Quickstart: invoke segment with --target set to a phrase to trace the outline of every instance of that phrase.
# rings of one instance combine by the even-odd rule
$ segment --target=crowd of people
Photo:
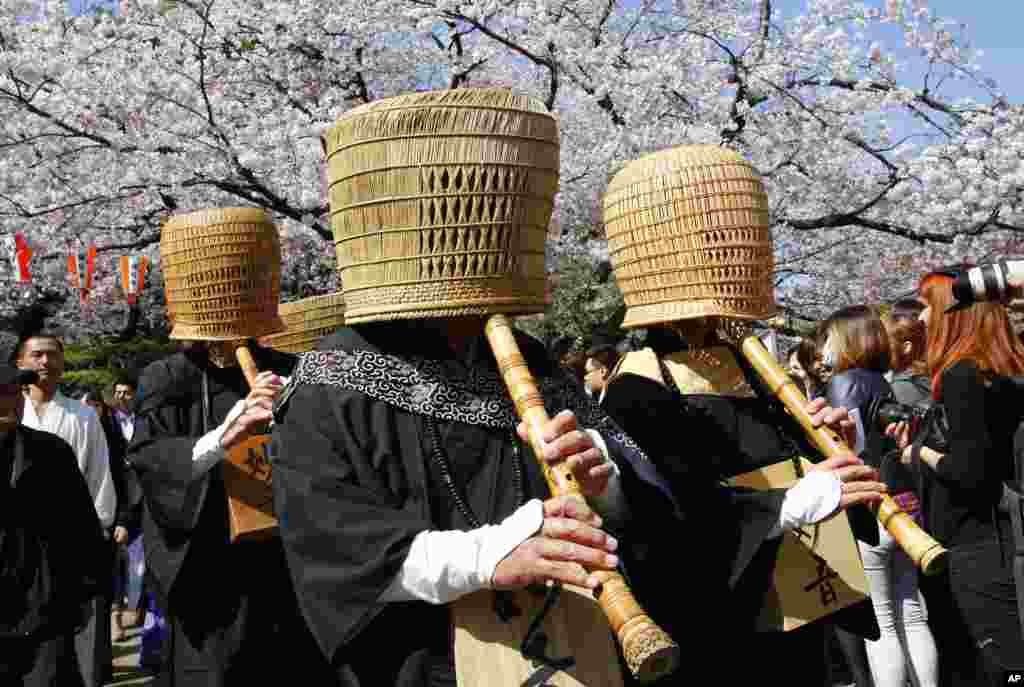
[[[924,276],[918,296],[881,306],[860,305],[841,308],[815,326],[813,334],[800,337],[782,355],[789,373],[808,399],[824,398],[830,407],[845,408],[856,425],[854,452],[877,470],[889,493],[905,511],[951,548],[949,577],[925,578],[887,530],[876,521],[877,536],[858,541],[880,636],[864,640],[837,627],[835,639],[846,665],[839,669],[859,687],[889,687],[1003,683],[1003,675],[1024,663],[1024,646],[1011,560],[1023,542],[1015,540],[1010,517],[999,505],[1003,485],[1021,485],[1014,458],[1024,452],[1017,426],[1024,416],[1016,380],[1024,370],[1024,334],[1015,335],[1004,304],[980,303],[956,310],[950,287],[954,275],[969,267],[962,264]],[[586,392],[628,428],[636,422],[630,416],[651,416],[651,404],[626,395],[625,402],[616,408],[617,389],[630,383],[619,369],[629,351],[606,343],[565,355],[560,362],[585,386]],[[916,423],[882,424],[876,409],[886,400],[919,410]],[[928,438],[929,426],[937,423],[946,436]],[[660,336],[653,344],[661,356],[678,347],[664,347]]]
[[[860,687],[936,686],[1013,668],[1024,654],[1015,585],[1008,563],[1016,546],[1008,515],[999,512],[992,490],[1013,479],[1013,439],[1020,416],[1017,388],[1010,380],[1024,371],[1024,345],[1013,334],[1005,306],[983,303],[949,313],[948,277],[939,272],[924,279],[920,297],[881,307],[854,306],[841,309],[819,324],[814,335],[799,339],[783,358],[809,400],[824,399],[831,408],[844,408],[855,428],[851,436],[854,452],[875,469],[897,503],[951,548],[950,574],[941,580],[925,579],[883,526],[872,520],[876,536],[859,542],[880,637],[865,639],[838,626],[829,627],[817,647],[841,646],[846,665],[838,675],[815,675],[807,684],[837,684],[849,678]],[[84,556],[73,566],[83,577],[73,586],[89,590],[84,622],[76,624],[63,660],[53,665],[77,666],[84,684],[100,685],[111,677],[111,640],[123,641],[125,630],[139,625],[145,612],[143,516],[145,461],[174,460],[179,436],[198,438],[185,490],[219,458],[197,452],[212,423],[224,448],[247,435],[247,428],[270,419],[270,399],[281,391],[281,377],[291,372],[289,357],[259,349],[264,373],[257,388],[246,393],[240,370],[210,364],[209,345],[189,345],[183,352],[147,371],[150,392],[142,423],[136,402],[137,380],[124,374],[110,388],[87,390],[77,402],[60,392],[64,344],[56,334],[37,332],[23,337],[14,356],[23,404],[20,426],[56,434],[72,448],[104,545],[107,574],[90,577]],[[283,549],[267,560],[264,550],[250,558],[215,549],[214,541],[227,542],[223,531],[205,544],[201,565],[205,593],[200,604],[174,603],[176,623],[155,657],[154,668],[188,661],[190,652],[215,663],[226,650],[217,644],[191,642],[186,627],[218,620],[244,635],[260,617],[283,629],[266,632],[266,652],[297,644],[296,654],[327,670],[293,600],[280,606],[258,592],[269,579],[288,585]],[[647,450],[669,455],[677,434],[658,432],[655,428],[693,421],[680,407],[707,404],[707,400],[661,389],[622,368],[629,353],[606,343],[561,359],[588,395]],[[874,406],[889,398],[907,406],[945,408],[947,458],[926,443],[915,447],[909,426],[878,426]],[[758,463],[750,455],[771,448],[728,446],[721,436],[719,454],[702,466],[674,464],[660,487],[678,497],[679,485],[735,474]],[[157,483],[152,480],[148,518],[158,577],[182,575],[184,560],[154,510],[176,496],[156,493],[168,489],[166,472]],[[672,330],[647,337],[658,357],[694,348],[692,334]],[[183,403],[205,384],[218,400],[204,411],[201,399]],[[258,564],[262,575],[245,596],[244,568]],[[180,424],[183,406],[196,415],[193,429]],[[769,415],[762,419],[778,431],[786,421]],[[193,503],[196,524],[211,507]],[[303,494],[302,510],[316,507],[315,495]],[[309,442],[313,429],[303,426],[298,439]],[[734,442],[757,433],[749,429],[732,437]],[[714,587],[712,580],[693,580],[706,590]],[[960,458],[970,467],[944,467]],[[761,637],[769,655],[778,649]],[[697,545],[698,533],[689,531],[686,538]],[[698,477],[698,466],[716,473]],[[49,650],[37,654],[50,660],[56,655]],[[160,604],[147,606],[159,616]],[[453,592],[433,591],[442,599]]]
[[[658,687],[699,681],[815,687],[836,685],[826,648],[838,644],[857,687],[1001,685],[1024,668],[1017,576],[1024,549],[1014,438],[1024,412],[1015,378],[1024,375],[1024,344],[1015,336],[1004,304],[957,302],[952,287],[961,267],[926,274],[914,300],[883,308],[856,306],[836,311],[786,357],[806,396],[781,401],[766,374],[779,365],[749,333],[775,311],[767,196],[757,172],[740,155],[720,147],[661,151],[626,168],[617,188],[631,193],[648,174],[659,191],[606,201],[605,230],[624,224],[609,257],[617,280],[636,279],[640,255],[652,255],[658,289],[627,289],[623,328],[646,331],[643,349],[599,347],[558,363],[540,341],[506,329],[500,313],[534,313],[543,307],[543,239],[557,187],[557,124],[541,103],[496,89],[416,94],[355,109],[331,139],[336,229],[346,268],[366,268],[347,282],[345,325],[317,340],[316,350],[293,356],[258,342],[279,327],[280,250],[276,228],[260,210],[196,212],[167,222],[160,241],[170,321],[181,350],[111,387],[109,409],[97,390],[76,401],[61,393],[64,341],[47,329],[25,330],[0,368],[0,682],[13,687],[102,687],[110,673],[110,639],[134,620],[145,596],[166,623],[156,673],[168,687],[228,687],[296,681],[319,687],[449,687],[638,684],[637,673]],[[871,510],[889,498],[905,512],[903,531],[929,532],[949,550],[947,572],[927,581]],[[839,605],[840,573],[803,541],[838,522],[869,589]],[[678,269],[697,266],[675,299],[636,300],[636,293],[665,291],[666,262],[683,246],[690,251]],[[415,205],[388,183],[439,181],[445,210]],[[800,556],[815,578],[794,588],[804,611],[784,605],[788,556]],[[755,489],[735,480],[781,466],[792,479]],[[452,222],[409,241],[409,222]],[[383,165],[372,183],[349,171],[370,162]],[[234,268],[207,266],[214,248],[230,253]],[[816,448],[820,433],[843,439],[827,456]],[[366,153],[392,135],[388,156]],[[421,146],[444,122],[456,130]],[[482,159],[451,173],[470,150]],[[367,274],[397,279],[372,285]],[[366,250],[349,247],[369,235]]]

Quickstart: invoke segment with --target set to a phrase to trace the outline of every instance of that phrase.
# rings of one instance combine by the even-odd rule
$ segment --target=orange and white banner
[[[144,288],[145,276],[149,261],[146,256],[120,256],[121,285],[129,303],[134,304]]]
[[[92,289],[95,266],[95,262],[96,250],[95,246],[89,246],[85,253],[70,254],[68,257],[68,269],[71,276],[73,287],[79,289],[80,293],[80,297],[83,302],[86,300],[88,292]]]

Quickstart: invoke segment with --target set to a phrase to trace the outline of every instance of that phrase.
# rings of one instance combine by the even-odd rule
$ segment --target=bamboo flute
[[[678,666],[681,652],[679,647],[664,630],[657,626],[635,599],[623,576],[619,572],[597,571],[595,575],[600,579],[600,586],[594,590],[594,596],[608,619],[631,671],[640,682],[646,683],[672,673]],[[567,464],[548,465],[543,459],[542,429],[549,420],[541,395],[516,341],[508,318],[500,313],[489,317],[485,326],[486,335],[519,416],[527,426],[531,446],[542,467],[553,496],[568,495],[584,500],[580,488]]]
[[[259,371],[246,342],[242,341],[236,345],[235,352],[236,358],[245,377],[251,389],[255,386],[255,380]]]
[[[806,412],[807,399],[793,380],[756,336],[748,335],[740,340],[740,349],[773,394],[783,402],[787,409],[798,421],[816,447],[828,458],[850,452],[849,447],[835,431],[826,427],[814,427],[810,415]],[[945,569],[947,550],[914,521],[889,495],[885,495],[875,511],[877,518],[925,575],[934,575]]]

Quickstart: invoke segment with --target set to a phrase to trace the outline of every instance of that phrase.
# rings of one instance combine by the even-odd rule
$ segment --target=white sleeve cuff
[[[419,600],[434,604],[444,604],[464,595],[492,586],[495,569],[502,560],[524,541],[538,532],[543,524],[543,502],[535,499],[528,502],[498,525],[489,525],[469,531],[428,531],[419,533],[413,540],[410,550],[398,574],[381,597],[380,602],[393,602]]]
[[[629,510],[621,482],[621,472],[617,463],[610,458],[606,442],[598,431],[591,429],[586,430],[591,437],[595,446],[600,450],[606,462],[610,463],[612,470],[605,493],[588,499],[589,504],[605,519],[615,523],[622,523],[629,519]]]
[[[787,531],[817,523],[834,513],[839,508],[842,484],[838,477],[832,472],[811,472],[805,476],[786,492],[780,514],[780,526],[783,531]]]
[[[198,440],[193,448],[192,457],[192,478],[197,479],[206,473],[215,465],[227,456],[221,443],[224,433],[244,411],[245,404],[244,400],[238,400],[221,425],[210,431]]]

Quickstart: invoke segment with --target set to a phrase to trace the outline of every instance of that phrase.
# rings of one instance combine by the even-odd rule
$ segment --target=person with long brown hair
[[[926,324],[919,318],[926,305],[916,299],[902,299],[884,309],[882,313],[882,321],[888,334],[890,347],[890,366],[893,374],[890,382],[895,400],[907,405],[916,405],[929,402],[931,395],[931,388],[925,357],[927,343]]]
[[[905,462],[913,462],[922,473],[925,524],[931,533],[949,549],[950,565],[949,579],[956,608],[968,628],[993,685],[1003,683],[1006,671],[1024,669],[1024,648],[1011,563],[1013,549],[1010,518],[997,510],[1004,482],[1013,479],[1013,438],[1022,416],[1021,395],[1011,377],[1024,374],[1024,345],[1014,336],[1005,307],[994,303],[978,303],[950,310],[955,303],[951,289],[956,272],[944,269],[924,276],[918,292],[925,308],[921,316],[927,324],[927,364],[931,376],[933,399],[944,406],[948,427],[945,452],[910,443],[910,430],[904,425],[891,425],[886,432],[899,436]]]
[[[788,371],[793,378],[798,381],[808,400],[813,400],[823,395],[825,385],[820,376],[820,357],[816,337],[803,337],[791,348],[787,357]]]
[[[860,542],[862,558],[881,635],[879,639],[865,642],[868,663],[876,687],[901,687],[906,684],[908,674],[913,672],[920,687],[935,687],[938,682],[938,659],[935,642],[927,622],[927,614],[918,586],[918,575],[915,565],[884,527],[878,526],[877,542]],[[828,403],[856,410],[860,419],[866,423],[870,404],[879,396],[886,397],[893,393],[884,377],[893,356],[890,337],[877,308],[865,305],[846,307],[834,313],[823,325],[834,374],[827,387]],[[894,498],[908,513],[915,514],[919,507],[913,489],[913,481],[906,467],[897,461],[883,461],[884,437],[871,427],[861,426],[860,433],[861,455],[867,463],[877,467]],[[848,638],[839,634],[855,672],[859,657]]]

